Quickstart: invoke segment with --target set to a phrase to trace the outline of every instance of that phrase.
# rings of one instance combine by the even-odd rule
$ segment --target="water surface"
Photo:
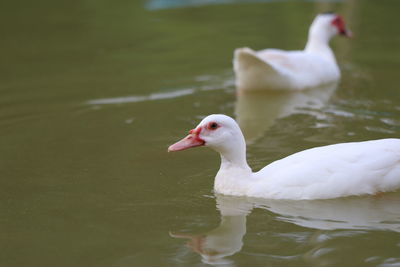
[[[1,266],[205,266],[224,262],[231,266],[400,266],[399,193],[389,194],[381,198],[364,197],[322,202],[271,202],[215,196],[212,191],[213,179],[219,165],[219,156],[206,148],[171,154],[166,153],[167,146],[184,136],[203,117],[212,113],[224,113],[240,120],[248,139],[249,164],[256,170],[275,160],[303,149],[326,144],[400,136],[400,97],[398,85],[400,34],[396,21],[400,4],[395,1],[375,1],[312,2],[306,1],[253,1],[159,9],[148,9],[152,1],[42,1],[38,3],[19,1],[4,3],[0,16],[2,24],[0,98],[0,184]],[[341,82],[331,90],[293,95],[242,97],[236,95],[231,63],[233,50],[237,47],[298,49],[304,46],[308,27],[316,13],[333,9],[342,14],[356,36],[352,40],[336,38],[332,41],[343,75]],[[224,233],[218,248],[201,246],[209,236],[219,239],[219,230]],[[270,109],[263,106],[263,100],[272,103],[287,103]],[[207,258],[207,253],[219,259]]]

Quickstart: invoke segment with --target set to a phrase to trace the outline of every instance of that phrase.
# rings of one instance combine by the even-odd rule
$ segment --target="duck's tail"
[[[245,47],[246,48],[239,48],[234,51],[234,57],[233,62],[234,70],[236,77],[236,86],[240,89],[247,90],[270,89],[278,89],[285,88],[287,81],[285,75],[280,72],[272,65],[268,62],[259,57],[255,51],[249,48]]]

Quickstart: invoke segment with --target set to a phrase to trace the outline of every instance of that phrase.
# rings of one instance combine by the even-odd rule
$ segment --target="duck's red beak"
[[[189,135],[172,145],[168,147],[168,152],[171,152],[183,150],[190,148],[199,146],[203,146],[206,142],[200,138],[199,135],[201,131],[201,130],[200,126],[199,128],[189,131]]]

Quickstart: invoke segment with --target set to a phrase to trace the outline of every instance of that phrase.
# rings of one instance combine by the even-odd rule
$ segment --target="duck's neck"
[[[329,46],[329,42],[332,36],[332,34],[322,29],[317,26],[313,27],[311,27],[309,33],[308,40],[304,50],[307,52],[312,53],[318,54],[331,61],[336,62],[335,56],[334,55],[330,47]]]
[[[231,195],[246,195],[249,180],[252,176],[252,170],[248,165],[246,159],[246,147],[245,142],[243,136],[240,137],[243,139],[236,139],[234,143],[233,141],[231,146],[227,146],[223,149],[218,151],[221,157],[221,163],[220,168],[215,178],[214,185],[214,189],[216,193]]]
[[[246,156],[246,146],[245,141],[243,136],[241,134],[233,143],[234,145],[227,146],[223,148],[219,149],[219,151],[221,159],[221,163],[220,170],[237,169],[250,169],[247,163]]]
[[[230,155],[226,155],[220,154],[221,158],[221,162],[220,169],[240,168],[246,169],[249,168],[249,167],[246,160],[246,156],[244,155],[234,155],[236,156]]]

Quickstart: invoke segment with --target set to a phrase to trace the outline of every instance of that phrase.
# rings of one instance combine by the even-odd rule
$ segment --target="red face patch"
[[[203,128],[199,127],[195,129],[191,129],[189,132],[189,134],[199,135],[202,129]]]
[[[344,22],[341,16],[338,15],[334,18],[336,19],[333,19],[331,23],[338,29],[338,33],[342,35],[347,35],[347,33]]]
[[[201,141],[203,142],[205,141],[201,139],[200,136],[199,136],[202,130],[202,127],[198,127],[198,128],[190,130],[189,133],[189,134],[194,136],[197,141]]]

